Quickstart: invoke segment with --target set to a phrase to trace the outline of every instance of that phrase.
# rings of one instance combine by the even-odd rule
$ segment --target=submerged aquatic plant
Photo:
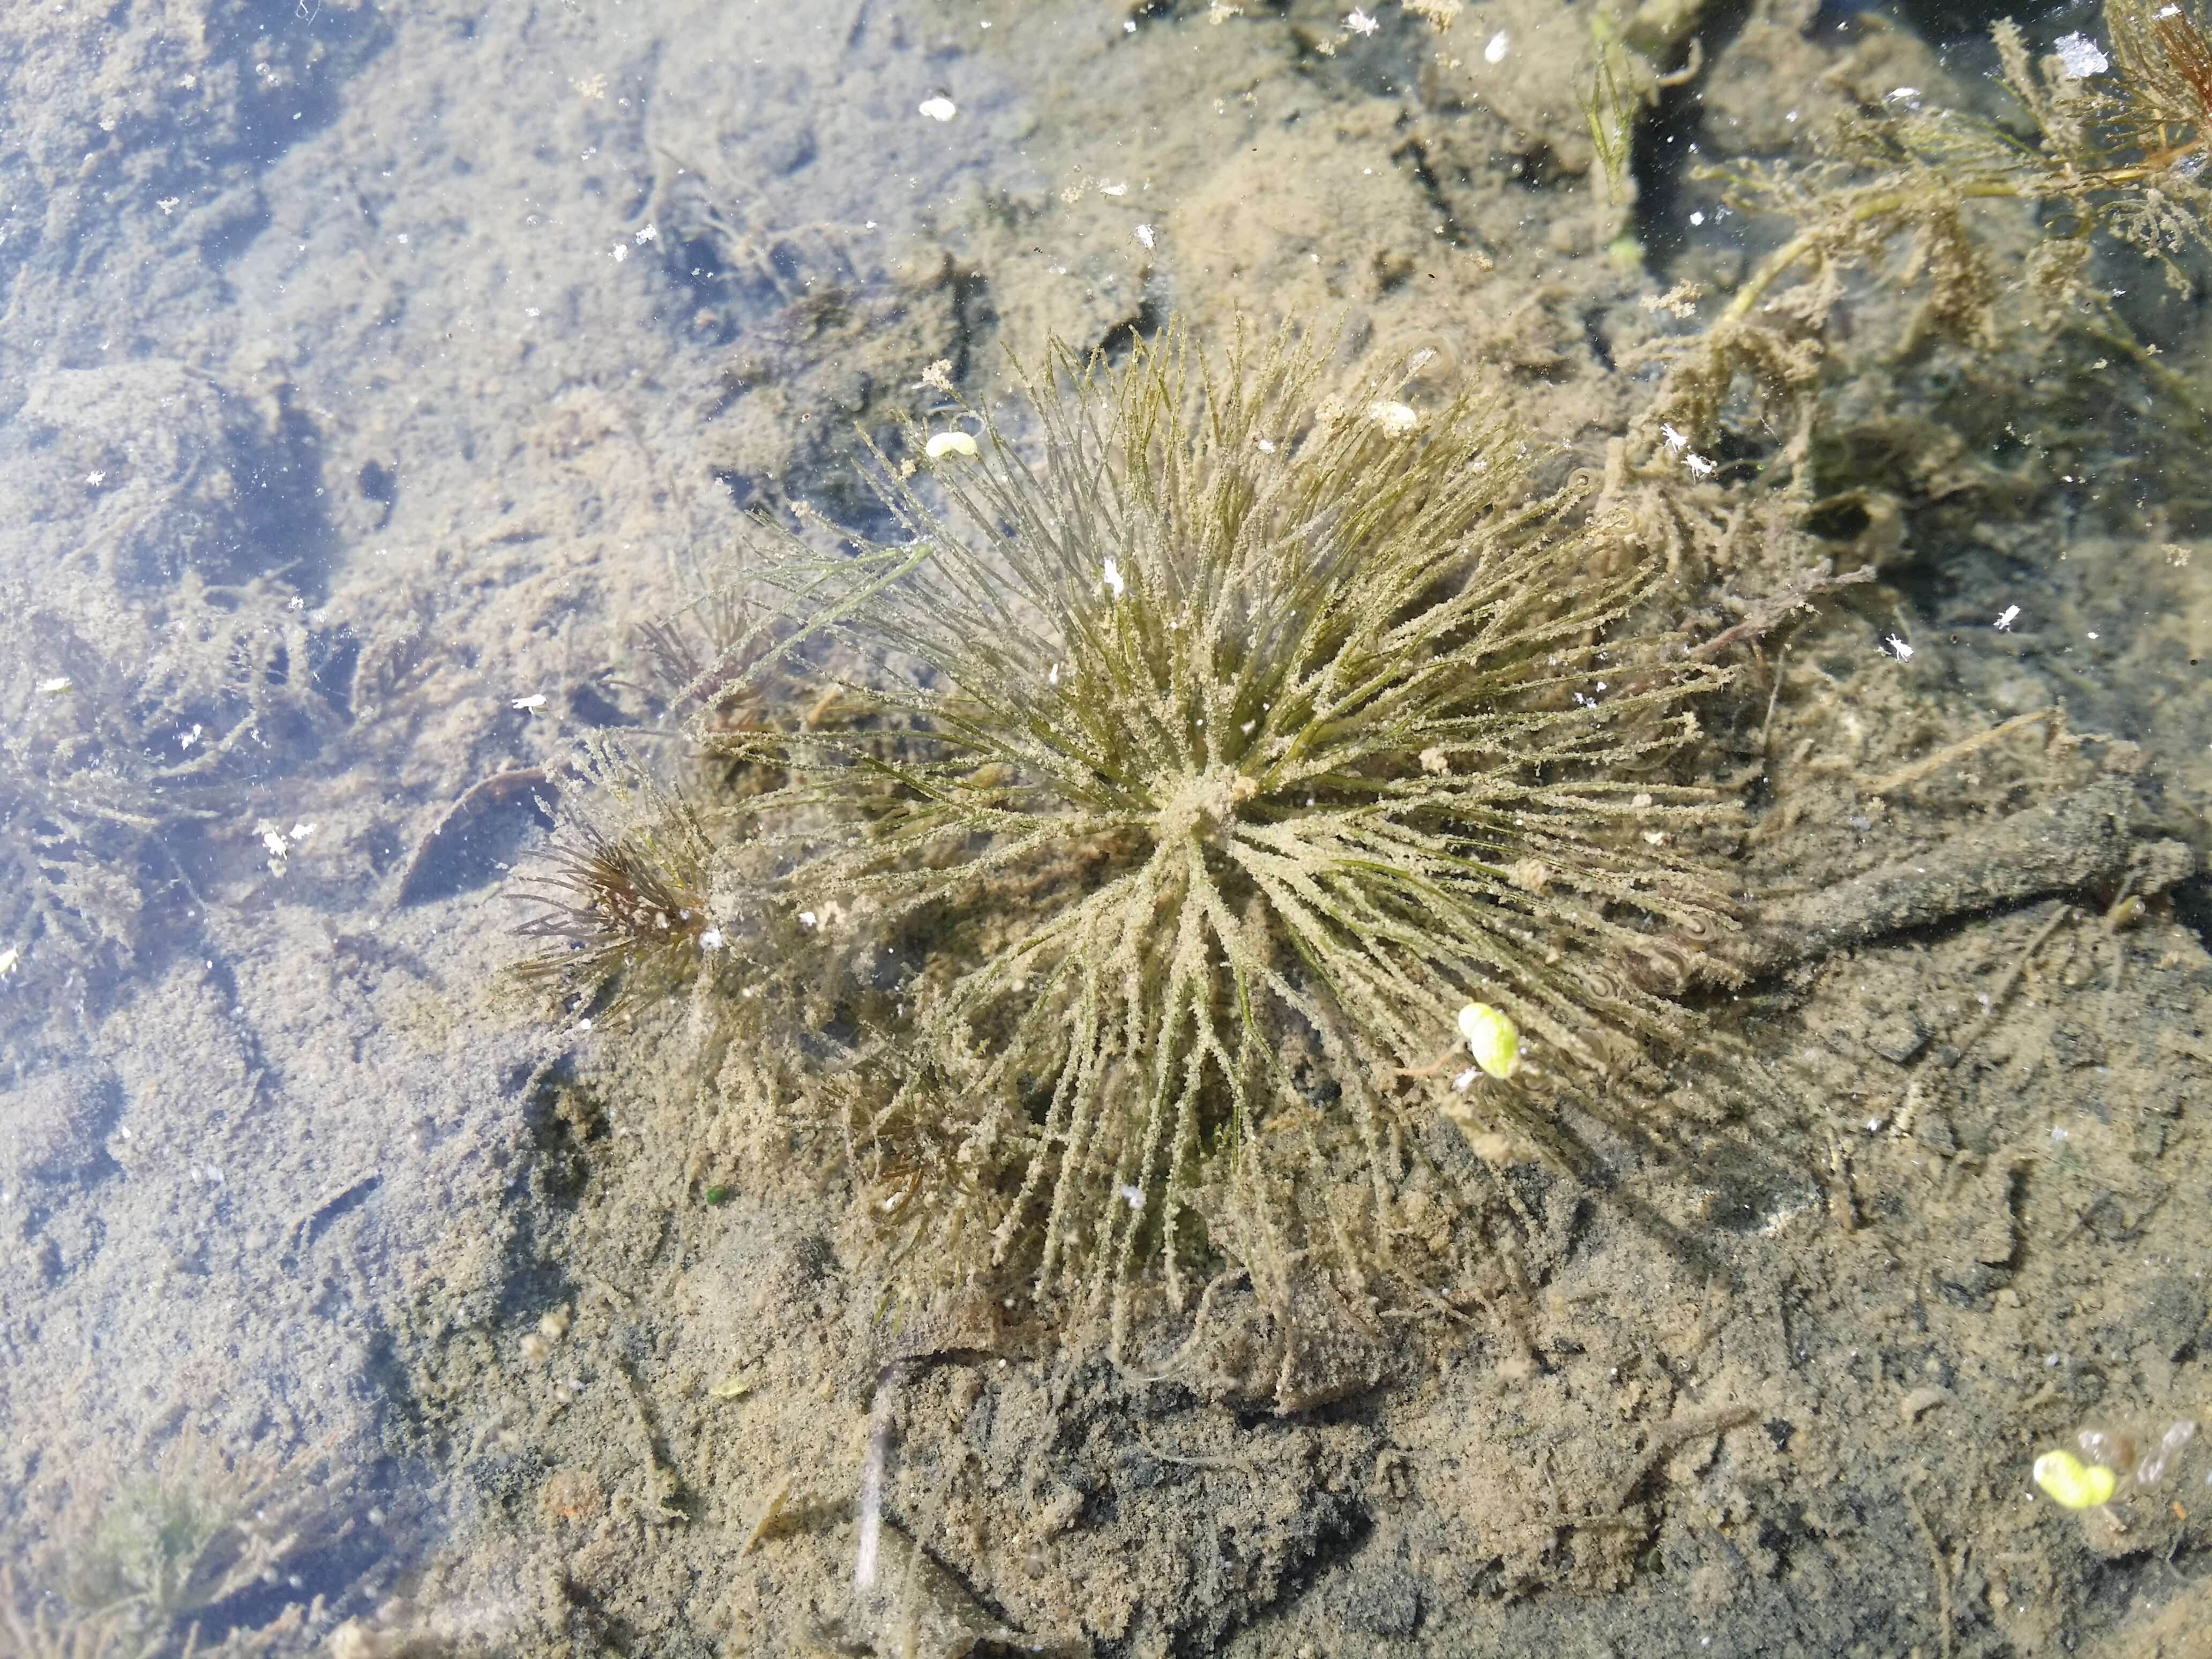
[[[127,604],[96,580],[78,580],[40,600],[21,582],[0,581],[0,959],[29,979],[82,973],[100,959],[128,962],[138,941],[142,915],[167,889],[189,885],[176,846],[193,827],[244,814],[252,777],[311,736],[329,711],[307,684],[308,639],[280,591],[262,582],[216,589],[188,573],[174,593],[155,605]]]
[[[517,894],[534,912],[516,931],[526,939],[550,943],[516,967],[520,978],[572,1007],[588,1006],[620,1017],[693,977],[708,936],[707,886],[714,850],[696,808],[599,754],[591,769],[625,808],[623,823],[610,830],[589,819],[572,820],[558,844],[519,884]]]
[[[1671,430],[1711,441],[1737,386],[1747,384],[1765,403],[1770,424],[1784,432],[1803,428],[1827,358],[1826,328],[1860,279],[1917,293],[1918,302],[1894,349],[1900,358],[1942,337],[1983,352],[2002,343],[2000,306],[2013,307],[2012,333],[2039,349],[2069,334],[2131,361],[2198,441],[2208,434],[2201,393],[2135,336],[2094,268],[2101,238],[2160,263],[2178,292],[2194,292],[2181,256],[2212,251],[2212,46],[2199,0],[2105,0],[2110,54],[2081,34],[2067,37],[2059,52],[2034,61],[2017,26],[2001,20],[1992,30],[2002,82],[2027,119],[2008,126],[1899,93],[1818,136],[1813,161],[1736,164],[1707,173],[1741,210],[1784,217],[1792,233],[1749,274],[1705,329],[1659,348],[1669,368],[1665,386],[1637,423],[1647,453]],[[2027,299],[2008,274],[2019,258],[1986,216],[2007,205],[2036,213],[2039,238],[2027,261]]]
[[[1585,514],[1583,487],[1535,490],[1525,444],[1485,413],[1479,388],[1425,416],[1385,395],[1358,408],[1319,395],[1323,357],[1287,336],[1215,365],[1172,328],[1115,369],[1061,351],[1030,386],[1036,459],[980,411],[980,453],[940,445],[928,492],[886,462],[878,488],[906,536],[824,559],[787,538],[778,565],[783,639],[731,684],[811,653],[843,712],[836,722],[733,731],[702,722],[705,746],[782,773],[780,785],[730,809],[716,921],[735,939],[781,914],[913,956],[860,1014],[884,1085],[848,1091],[845,1130],[873,1204],[935,1261],[1027,1265],[1040,1291],[1126,1286],[1155,1266],[1175,1297],[1193,1260],[1388,1256],[1389,1192],[1406,1114],[1435,1112],[1457,1009],[1475,1000],[1510,1016],[1535,1060],[1514,1085],[1486,1087],[1478,1112],[1547,1133],[1560,1095],[1626,1111],[1691,1022],[1638,975],[1730,925],[1701,843],[1725,808],[1669,764],[1698,726],[1685,704],[1726,677],[1638,623],[1656,576],[1635,545]]]

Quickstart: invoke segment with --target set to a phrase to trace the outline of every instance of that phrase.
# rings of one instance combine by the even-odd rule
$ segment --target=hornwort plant
[[[1620,1122],[1646,1117],[1670,1060],[1698,1046],[1694,1017],[1662,994],[1734,919],[1713,856],[1731,808],[1683,769],[1698,728],[1688,705],[1728,678],[1644,619],[1662,608],[1656,567],[1625,526],[1593,514],[1586,480],[1537,489],[1528,446],[1485,411],[1480,387],[1423,413],[1376,386],[1349,402],[1322,394],[1325,353],[1287,333],[1212,361],[1173,325],[1115,365],[1059,349],[1026,381],[1029,443],[974,409],[975,446],[907,433],[908,462],[876,452],[876,487],[900,534],[823,551],[777,530],[765,580],[782,601],[696,678],[713,688],[692,728],[702,756],[774,784],[706,808],[715,982],[745,1003],[747,1065],[798,1072],[765,1093],[830,1104],[868,1214],[887,1227],[896,1261],[920,1277],[1026,1279],[1039,1302],[1112,1314],[1117,1343],[1139,1285],[1184,1303],[1195,1270],[1243,1268],[1279,1298],[1291,1263],[1364,1279],[1391,1261],[1394,1195],[1438,1110],[1555,1142],[1567,1103]],[[1455,1020],[1469,1003],[1496,1012],[1511,1038],[1498,1079],[1449,1064]],[[788,678],[805,716],[730,723],[714,711],[772,675]],[[780,1047],[761,1037],[802,1001],[814,1014]]]

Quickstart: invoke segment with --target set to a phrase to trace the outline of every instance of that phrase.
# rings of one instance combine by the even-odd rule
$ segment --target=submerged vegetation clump
[[[1380,385],[1349,399],[1323,395],[1324,357],[1290,336],[1213,361],[1172,328],[1113,366],[1060,351],[1029,385],[1029,441],[973,410],[976,453],[910,432],[905,464],[878,453],[877,489],[901,534],[828,552],[781,532],[766,579],[782,600],[697,677],[712,686],[692,730],[703,763],[753,784],[685,802],[676,819],[712,847],[669,878],[708,901],[691,958],[735,1026],[724,1080],[790,1124],[833,1127],[865,1201],[910,1274],[1027,1281],[1042,1301],[1127,1306],[1130,1288],[1154,1282],[1180,1304],[1199,1271],[1241,1267],[1261,1282],[1299,1261],[1363,1279],[1393,1260],[1394,1194],[1440,1110],[1555,1146],[1570,1105],[1626,1122],[1665,1091],[1664,1064],[1696,1042],[1693,1017],[1661,994],[1733,919],[1712,858],[1730,807],[1680,763],[1699,733],[1692,704],[1727,678],[1664,627],[1656,563],[1581,478],[1540,489],[1528,445],[1486,413],[1480,387],[1424,412]],[[536,960],[579,1006],[610,1000],[625,936],[651,981],[665,984],[666,923],[624,913],[635,879],[609,873],[665,844],[666,812],[579,845],[552,872],[584,948]],[[1455,1021],[1470,1002],[1502,1012],[1522,1045],[1510,1081],[1466,1070]],[[719,720],[770,674],[790,678],[788,718]]]
[[[1787,233],[1704,327],[1660,344],[1666,380],[1636,424],[1640,453],[1658,453],[1670,434],[1707,445],[1719,441],[1738,392],[1749,388],[1764,425],[1789,439],[1800,461],[1815,424],[1816,404],[1862,284],[1917,294],[1917,302],[1881,355],[1891,368],[1947,341],[1980,358],[2002,349],[2030,359],[2077,347],[2085,359],[2067,373],[2022,369],[2007,411],[2016,418],[2030,399],[2077,395],[2110,356],[2130,362],[2185,442],[2194,449],[2212,438],[2200,391],[2162,361],[2114,301],[2136,284],[2114,281],[2116,254],[2156,264],[2177,295],[2194,294],[2196,266],[2212,248],[2212,46],[2201,8],[2168,0],[2106,0],[2109,52],[2078,33],[2039,60],[2009,19],[1995,24],[1992,40],[2010,107],[2002,119],[1923,103],[1911,88],[1850,112],[1832,133],[1814,134],[1813,160],[1738,162],[1705,172],[1734,209],[1779,220]]]
[[[12,1577],[13,1562],[0,1566],[0,1659],[161,1659],[208,1650],[252,1654],[301,1640],[309,1609],[299,1571],[319,1557],[328,1590],[334,1550],[356,1529],[327,1456],[316,1452],[288,1459],[226,1452],[196,1431],[181,1436],[134,1479],[104,1492],[90,1482],[74,1516],[24,1554],[48,1558],[54,1583],[41,1595]]]
[[[0,978],[57,983],[105,963],[128,963],[141,944],[145,915],[191,894],[193,875],[186,854],[201,830],[220,819],[249,822],[250,784],[278,758],[297,749],[328,710],[307,688],[307,635],[279,590],[261,582],[217,589],[188,574],[173,597],[154,605],[127,604],[96,581],[81,581],[40,602],[21,582],[0,582]]]

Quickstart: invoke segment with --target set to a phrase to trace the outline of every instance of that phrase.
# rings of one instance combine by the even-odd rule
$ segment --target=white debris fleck
[[[512,699],[511,708],[521,711],[534,711],[544,706],[548,701],[547,696],[542,692]]]
[[[949,431],[934,434],[925,445],[925,454],[933,461],[943,459],[949,455],[973,458],[979,453],[975,440],[965,432]]]
[[[2070,78],[2081,79],[2106,71],[2110,66],[2110,59],[2089,38],[2081,33],[2073,33],[2059,37],[2053,46],[2063,71]]]
[[[1499,31],[1492,35],[1485,46],[1483,54],[1486,62],[1493,65],[1502,62],[1506,56],[1510,47],[1510,36],[1506,31]]]
[[[1350,31],[1364,36],[1370,36],[1376,33],[1379,26],[1376,19],[1362,10],[1356,9],[1344,18],[1344,26]]]
[[[2016,605],[2008,606],[1994,622],[1993,627],[1999,631],[2010,631],[2021,612],[2021,607]]]
[[[1695,477],[1703,478],[1712,476],[1717,470],[1717,464],[1708,458],[1692,452],[1685,453],[1683,457],[1685,465]]]
[[[1886,648],[1900,663],[1909,662],[1914,654],[1915,647],[1893,633],[1886,637],[1883,642]]]
[[[925,100],[919,106],[919,112],[926,118],[940,122],[948,122],[954,118],[957,112],[956,104],[948,97],[938,95]]]
[[[1115,559],[1109,556],[1104,560],[1102,575],[1103,583],[1110,589],[1115,599],[1118,600],[1125,592],[1126,580]]]
[[[699,943],[702,950],[712,951],[720,949],[724,943],[724,936],[719,928],[709,928],[700,935]]]
[[[1419,416],[1413,409],[1402,403],[1388,400],[1378,400],[1370,404],[1367,416],[1391,436],[1401,436],[1413,430],[1419,425]]]
[[[1146,248],[1152,249],[1156,246],[1156,234],[1153,227],[1148,223],[1140,223],[1134,229],[1135,239]]]

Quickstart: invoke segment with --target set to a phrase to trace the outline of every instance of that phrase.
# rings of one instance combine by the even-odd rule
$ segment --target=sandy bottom
[[[1009,386],[1006,356],[1184,318],[1218,338],[1243,315],[1340,320],[1351,362],[1434,343],[1540,441],[1597,465],[1649,386],[1623,368],[1678,278],[1724,294],[1746,258],[1680,181],[1642,260],[1620,257],[1577,92],[1586,23],[1539,0],[1470,4],[1445,32],[1394,3],[1362,34],[1330,6],[594,0],[517,7],[62,0],[1,21],[0,673],[8,676],[0,1047],[0,1652],[302,1652],[1948,1655],[2211,1652],[2212,1434],[2156,1449],[2212,1407],[2211,968],[2195,883],[2118,909],[2078,892],[1953,917],[1793,964],[1714,1011],[1753,1057],[1758,1108],[1599,1189],[1531,1163],[1490,1176],[1497,1249],[1443,1334],[1303,1352],[1237,1308],[1148,1370],[972,1321],[887,1331],[839,1188],[741,1168],[701,1097],[681,1008],[631,1042],[546,1026],[495,987],[517,951],[507,874],[540,844],[577,738],[647,718],[633,635],[732,554],[742,510],[798,503],[864,524],[854,431],[927,406],[932,364],[981,401]],[[1827,599],[1758,659],[1765,714],[1718,741],[1755,811],[1745,886],[1787,897],[1937,848],[1971,854],[2010,814],[2093,786],[2123,791],[2137,837],[2199,842],[2212,715],[2195,662],[2212,560],[2181,465],[2090,423],[1992,463],[1951,432],[1927,373],[1839,398],[1832,446],[1858,488],[1826,550],[1882,578]],[[1959,85],[1911,32],[1762,4],[1712,34],[1700,69],[1706,154],[1775,155],[1859,91]],[[2116,1503],[2071,1515],[2036,1494],[2031,1463],[2093,1428],[2138,1451]],[[1721,626],[1790,573],[1756,543],[1678,572],[1684,612]],[[2202,376],[2201,322],[2146,310],[2170,362]],[[855,1583],[871,1446],[884,1482],[872,1582]]]

